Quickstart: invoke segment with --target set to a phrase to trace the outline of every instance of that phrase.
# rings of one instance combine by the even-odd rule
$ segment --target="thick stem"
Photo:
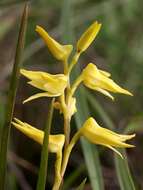
[[[65,150],[68,145],[70,140],[70,122],[71,118],[69,118],[69,117],[66,113],[64,116],[64,127],[65,141]]]

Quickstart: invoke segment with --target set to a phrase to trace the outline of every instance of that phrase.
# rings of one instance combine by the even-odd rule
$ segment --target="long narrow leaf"
[[[5,181],[6,168],[7,160],[7,149],[9,138],[11,126],[11,122],[13,114],[14,106],[15,102],[15,98],[18,84],[19,76],[19,71],[21,64],[24,46],[25,36],[27,23],[28,13],[28,4],[25,5],[27,6],[25,6],[22,18],[21,23],[18,40],[16,52],[14,65],[10,82],[7,104],[6,110],[5,121],[2,131],[1,143],[0,156],[0,189],[2,190],[4,189]]]
[[[71,175],[67,177],[69,178],[65,179],[62,189],[63,190],[65,190],[70,189],[71,185],[75,182],[73,181],[76,181],[79,176],[86,170],[86,168],[85,164],[81,164],[77,169],[70,174]]]
[[[121,190],[134,190],[136,189],[132,178],[128,164],[126,153],[127,152],[124,149],[120,150],[120,151],[124,157],[125,159],[120,158],[118,155],[114,155],[116,170],[120,186]]]
[[[120,150],[120,151],[123,155],[125,159],[121,159],[118,155],[114,154],[114,158],[116,170],[117,175],[121,190],[135,190],[135,186],[132,177],[129,167],[125,149]],[[88,100],[99,113],[105,124],[107,128],[112,129],[114,128],[112,121],[103,109],[99,105],[99,104],[92,94],[88,92],[89,93],[86,93]]]
[[[85,178],[76,190],[83,190],[87,179]]]
[[[83,139],[82,138],[81,142],[84,155],[87,167],[88,172],[92,187],[93,190],[102,190],[104,189],[103,178],[102,174],[100,161],[99,158],[99,154],[97,148],[93,145],[89,143]],[[89,113],[87,101],[85,98],[87,97],[83,95],[85,94],[85,93],[83,88],[81,88],[77,95],[77,109],[78,111],[75,118],[76,120],[77,127],[80,128],[85,120],[89,117]]]
[[[92,93],[86,90],[85,93],[86,91],[85,95],[86,93],[87,99],[90,104],[99,114],[101,118],[107,126],[109,129],[114,129],[114,125],[112,121],[109,117],[106,112],[102,107],[98,101],[96,99]]]
[[[44,137],[42,149],[41,156],[40,168],[38,177],[37,188],[35,189],[40,190],[45,190],[46,182],[47,175],[48,159],[48,151],[49,137],[51,126],[53,114],[53,107],[54,99],[52,99],[49,110],[48,115],[48,119],[44,132]]]

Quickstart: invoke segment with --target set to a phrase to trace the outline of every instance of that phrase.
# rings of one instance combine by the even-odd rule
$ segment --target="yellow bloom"
[[[14,118],[14,121],[12,123],[14,127],[15,127],[27,136],[37,142],[42,145],[43,143],[44,133],[43,131],[38,129],[34,127],[33,127],[27,123],[23,122],[18,119]],[[65,140],[65,136],[61,134],[57,135],[49,135],[49,151],[53,153],[56,153],[60,151],[61,150],[62,150]]]
[[[42,27],[38,26],[36,26],[36,32],[38,32],[38,33],[43,39],[48,47],[50,51],[57,60],[63,61],[67,60],[67,59],[69,56],[73,48],[73,46],[71,45],[62,45],[60,44],[51,37],[49,35]]]
[[[82,52],[86,50],[93,41],[98,33],[101,27],[101,24],[96,21],[97,22],[95,22],[84,32],[80,38],[77,43],[77,50],[78,52]]]
[[[110,77],[110,73],[101,70],[96,67],[96,65],[89,63],[83,71],[82,74],[82,78],[84,85],[91,89],[98,91],[107,96],[111,98],[111,99],[115,99],[113,97],[108,91],[115,93],[120,93],[128,95],[133,96],[130,92],[122,88],[118,85],[111,79],[108,77]]]
[[[30,71],[22,69],[21,68],[20,73],[26,77],[31,80],[31,81],[27,83],[41,90],[45,91],[46,92],[39,93],[34,95],[30,97],[26,100],[25,99],[24,103],[37,98],[42,97],[54,97],[59,96],[63,93],[65,88],[66,88],[67,84],[67,77],[63,74],[58,74],[54,75],[44,72],[34,71]]]
[[[113,147],[127,148],[131,148],[135,146],[125,143],[125,141],[133,138],[134,136],[135,138],[135,134],[129,135],[122,135],[114,132],[108,129],[100,127],[95,120],[91,117],[84,123],[84,124],[82,128],[80,129],[80,133],[91,142],[95,144],[97,144],[105,146],[111,149],[117,153],[122,157],[122,155]]]

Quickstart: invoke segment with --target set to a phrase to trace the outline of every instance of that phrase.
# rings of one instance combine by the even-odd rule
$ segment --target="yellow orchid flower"
[[[111,79],[108,77],[110,77],[110,73],[107,72],[99,69],[93,63],[89,63],[83,71],[82,74],[82,79],[85,86],[91,89],[98,91],[112,99],[114,99],[114,97],[108,92],[119,93],[120,93],[128,95],[133,96],[133,94],[126,90],[122,88],[118,85]]]
[[[66,76],[63,74],[59,74],[53,75],[45,72],[35,71],[29,71],[21,68],[20,73],[26,77],[31,80],[31,81],[27,83],[41,90],[45,91],[46,92],[38,93],[30,97],[24,101],[24,103],[40,97],[53,97],[60,96],[64,91],[67,85],[67,76]]]
[[[62,45],[60,44],[51,37],[49,35],[42,27],[38,26],[36,26],[36,31],[42,38],[44,40],[50,51],[56,59],[61,61],[65,61],[67,60],[69,56],[72,51],[73,47],[72,45]]]
[[[42,145],[43,143],[44,133],[43,131],[36,128],[32,126],[27,123],[23,122],[16,118],[15,117],[13,123],[12,121],[13,126],[17,128],[20,131],[30,138]],[[57,135],[49,135],[49,147],[48,147],[50,152],[55,153],[56,153],[62,150],[65,140],[65,136],[63,134],[59,134]]]
[[[89,117],[91,118],[87,119],[83,126],[80,130],[81,135],[82,135],[91,142],[95,144],[97,144],[105,146],[111,149],[117,153],[122,157],[122,156],[119,151],[114,148],[114,147],[125,148],[131,148],[135,146],[125,143],[125,141],[133,138],[134,136],[135,138],[135,134],[129,135],[122,135],[114,132],[108,129],[100,127],[94,119],[95,118]]]
[[[82,52],[86,50],[93,41],[98,33],[101,27],[101,24],[96,21],[97,22],[95,22],[84,32],[80,38],[77,43],[77,52]]]

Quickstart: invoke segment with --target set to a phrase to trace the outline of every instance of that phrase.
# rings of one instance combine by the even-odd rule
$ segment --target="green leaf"
[[[104,188],[103,178],[102,173],[101,166],[99,158],[99,154],[97,149],[95,145],[91,144],[85,140],[83,139],[81,139],[81,143],[85,159],[89,176],[91,182],[92,188],[94,190],[103,190]],[[90,113],[88,109],[89,109],[86,98],[85,94],[85,90],[84,88],[80,88],[78,91],[77,98],[77,109],[78,111],[75,116],[76,123],[78,128],[82,127],[83,122],[89,117]]]
[[[119,150],[122,154],[125,159],[120,158],[116,153],[114,156],[116,169],[117,175],[119,182],[121,190],[134,190],[136,189],[131,175],[128,164],[126,152],[124,149],[119,149]]]
[[[107,128],[108,127],[110,129],[114,129],[114,125],[112,121],[109,117],[105,110],[103,109],[101,104],[98,102],[93,94],[87,90],[85,91],[86,93],[87,99],[90,104],[95,110],[96,111],[98,112],[101,118],[105,124]]]
[[[54,100],[56,99],[52,99],[49,109],[48,115],[48,119],[44,132],[44,137],[42,149],[41,156],[40,168],[38,177],[37,186],[36,190],[45,190],[46,182],[47,175],[48,159],[48,151],[49,137],[51,126],[53,114],[53,108]]]
[[[137,116],[132,118],[131,120],[127,125],[124,131],[125,134],[134,133],[132,132],[142,131],[143,130],[142,126],[143,120],[143,115],[141,112],[141,114]]]
[[[114,154],[114,157],[116,169],[117,175],[121,189],[124,190],[135,190],[134,184],[130,170],[128,164],[128,160],[126,154],[125,149],[119,149],[119,150],[123,155],[125,159],[124,160],[119,157],[118,155]],[[86,93],[89,102],[92,104],[90,105],[94,105],[95,109],[96,110],[98,111],[105,124],[107,128],[112,129],[114,128],[114,126],[111,119],[110,118],[102,108],[93,95],[89,92]]]
[[[76,189],[77,190],[83,190],[87,179],[86,177],[82,182]]]
[[[11,122],[13,114],[14,107],[16,94],[18,84],[19,76],[19,72],[22,60],[24,46],[26,29],[27,27],[28,9],[28,4],[26,4],[24,9],[23,16],[22,16],[18,39],[16,52],[14,65],[10,82],[8,97],[7,102],[6,110],[5,121],[3,126],[1,140],[0,159],[0,188],[1,190],[4,189],[5,183],[6,166],[7,162],[7,148],[9,140],[11,126]]]
[[[80,166],[67,177],[67,179],[65,179],[62,189],[62,190],[66,190],[71,188],[69,187],[73,184],[74,180],[75,182],[76,180],[85,170],[86,169],[85,164],[81,164]]]

